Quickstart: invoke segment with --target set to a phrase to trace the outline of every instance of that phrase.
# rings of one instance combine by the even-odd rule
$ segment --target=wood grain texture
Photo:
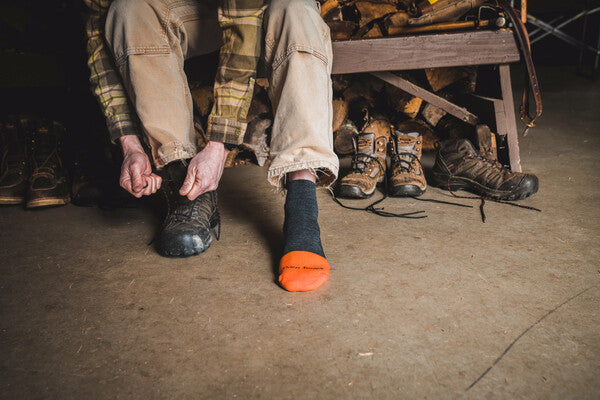
[[[483,31],[427,35],[422,35],[334,42],[333,47],[334,56],[332,74],[338,74],[398,70],[405,70],[457,66],[496,64],[503,64],[519,61],[520,55],[512,32],[508,30],[497,31]]]

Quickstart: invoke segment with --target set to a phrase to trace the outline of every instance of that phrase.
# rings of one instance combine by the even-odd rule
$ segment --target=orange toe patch
[[[301,251],[293,251],[284,255],[280,261],[279,274],[279,281],[283,288],[289,291],[310,291],[317,288],[327,281],[329,274],[329,265],[327,259],[321,256],[311,252]]]

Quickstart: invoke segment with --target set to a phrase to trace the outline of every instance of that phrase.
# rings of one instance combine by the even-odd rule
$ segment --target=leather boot
[[[217,207],[217,196],[216,191],[207,192],[192,201],[178,194],[187,173],[187,167],[181,160],[167,164],[160,173],[163,180],[161,189],[164,193],[167,205],[167,213],[160,232],[157,237],[156,244],[157,251],[162,255],[168,257],[186,257],[202,253],[210,246],[214,238],[219,239],[220,231],[220,219]]]
[[[338,188],[338,196],[346,198],[362,199],[370,197],[374,193],[377,184],[382,182],[386,174],[386,160],[387,148],[390,137],[390,122],[383,118],[373,118],[354,139],[355,152],[352,158],[351,171],[341,179]]]
[[[0,127],[1,134],[0,193],[0,205],[5,205],[22,204],[25,200],[28,185],[27,181],[29,170],[29,149],[28,144],[29,140],[25,132],[21,127],[17,118],[9,120]]]
[[[32,129],[32,142],[31,173],[28,190],[26,208],[33,208],[64,205],[70,201],[70,190],[66,172],[63,166],[60,154],[60,137],[64,129],[57,121],[43,121],[21,120],[25,129]]]
[[[418,132],[414,130],[399,126],[400,130],[395,130],[392,136],[391,145],[391,172],[388,183],[388,195],[398,197],[409,197],[420,196],[425,192],[427,185],[423,170],[421,163],[422,147],[422,135]]]
[[[471,142],[466,139],[462,139],[442,146],[438,151],[432,173],[432,185],[448,190],[465,190],[491,198],[501,200],[510,201],[522,199],[532,195],[538,191],[538,178],[532,174],[512,172],[497,161],[490,160],[478,154]]]

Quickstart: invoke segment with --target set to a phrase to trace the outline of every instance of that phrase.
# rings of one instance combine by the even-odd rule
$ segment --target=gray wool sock
[[[285,215],[284,232],[286,244],[285,243],[284,254],[294,251],[305,251],[315,253],[325,258],[320,237],[320,231],[318,223],[318,206],[316,198],[316,186],[312,181],[306,180],[294,180],[287,183],[287,195],[285,205]]]

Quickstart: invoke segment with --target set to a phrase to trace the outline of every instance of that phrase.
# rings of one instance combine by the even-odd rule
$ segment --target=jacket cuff
[[[247,127],[247,123],[210,115],[208,119],[206,135],[209,141],[219,141],[227,144],[238,145],[242,144]]]
[[[110,139],[113,144],[118,144],[120,137],[128,135],[138,135],[139,133],[136,125],[130,120],[124,120],[120,121],[108,121],[108,128]]]

